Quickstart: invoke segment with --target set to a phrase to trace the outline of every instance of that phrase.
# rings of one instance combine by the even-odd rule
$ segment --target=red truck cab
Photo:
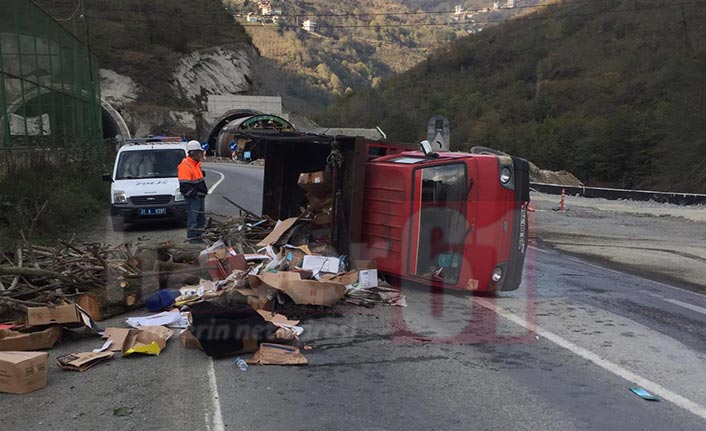
[[[297,181],[301,173],[328,170],[332,175],[334,200],[330,230],[331,245],[342,255],[355,259],[374,259],[380,271],[392,277],[439,287],[488,292],[517,289],[521,281],[527,238],[527,205],[529,201],[529,165],[524,159],[496,154],[447,153],[427,154],[417,151],[418,145],[376,142],[359,137],[314,135],[303,133],[264,135],[242,133],[244,138],[250,140],[254,153],[265,159],[263,198],[263,214],[279,220],[299,216],[307,200]]]
[[[378,268],[385,273],[394,274],[401,278],[435,286],[491,292],[516,289],[520,284],[527,237],[526,206],[528,202],[527,163],[523,160],[505,156],[462,153],[441,153],[432,159],[421,152],[403,152],[398,154],[377,158],[368,162],[366,172],[363,226],[363,258],[376,260]]]

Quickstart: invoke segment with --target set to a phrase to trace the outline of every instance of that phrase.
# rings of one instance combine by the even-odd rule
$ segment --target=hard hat
[[[203,151],[203,150],[200,143],[199,142],[195,140],[192,140],[187,143],[187,151]]]

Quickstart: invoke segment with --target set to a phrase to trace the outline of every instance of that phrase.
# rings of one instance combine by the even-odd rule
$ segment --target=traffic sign
[[[208,142],[201,142],[201,147],[203,151],[208,151],[209,147],[209,146]]]
[[[235,141],[231,141],[229,145],[229,149],[232,151],[236,151],[238,150],[238,146],[236,142]]]

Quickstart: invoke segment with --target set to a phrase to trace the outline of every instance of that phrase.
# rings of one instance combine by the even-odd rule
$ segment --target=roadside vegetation
[[[452,43],[410,71],[384,80],[376,88],[360,89],[339,97],[336,104],[319,115],[317,121],[328,126],[367,127],[378,125],[394,140],[414,141],[425,138],[427,120],[435,113],[450,118],[452,149],[465,150],[474,145],[495,147],[528,158],[546,169],[571,171],[587,185],[658,189],[667,191],[706,192],[706,122],[702,113],[706,102],[706,30],[703,4],[685,3],[673,6],[669,2],[649,0],[636,2],[627,0],[611,2],[597,1],[550,7],[528,19],[513,21]]]
[[[0,245],[4,250],[13,249],[16,242],[25,239],[39,243],[50,242],[54,239],[80,231],[85,226],[106,215],[109,205],[109,183],[102,181],[101,174],[110,170],[113,155],[108,147],[105,156],[100,154],[93,145],[79,144],[57,151],[33,154],[31,160],[21,163],[17,162],[20,156],[14,155],[14,161],[5,158],[4,162],[10,164],[10,168],[5,176],[0,182]]]

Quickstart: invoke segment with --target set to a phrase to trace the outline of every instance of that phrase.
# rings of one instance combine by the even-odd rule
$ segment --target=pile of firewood
[[[198,265],[198,256],[203,246],[165,243],[157,246],[124,244],[117,246],[102,244],[78,244],[73,241],[60,241],[55,247],[37,246],[25,240],[11,253],[0,250],[0,312],[11,310],[22,311],[28,307],[62,303],[67,301],[76,302],[99,311],[103,317],[117,314],[142,305],[146,296],[162,288],[192,282],[205,273]]]
[[[261,218],[251,214],[246,214],[239,217],[230,217],[212,216],[206,229],[203,238],[213,242],[218,240],[222,240],[229,245],[238,253],[254,253],[260,248],[255,245],[262,240],[271,232],[275,225],[274,221],[268,218]]]

